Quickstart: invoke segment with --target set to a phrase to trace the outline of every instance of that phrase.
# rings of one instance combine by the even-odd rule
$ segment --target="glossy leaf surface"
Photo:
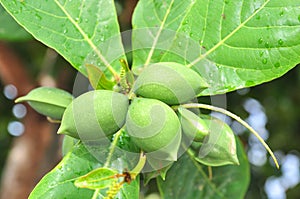
[[[233,198],[238,199],[243,199],[248,187],[250,179],[250,175],[249,164],[240,140],[237,145],[238,151],[238,157],[240,162],[240,166],[232,166],[212,167],[212,179],[210,179],[207,171],[207,167],[201,165],[193,159],[195,158],[186,154],[179,159],[168,172],[165,181],[159,178],[158,179],[158,184],[161,195],[163,199],[193,199],[197,198],[208,199],[229,199]]]
[[[27,32],[26,32],[24,28],[23,28],[18,24],[15,21],[4,9],[0,4],[0,22],[1,26],[0,31],[0,40],[16,41],[32,39],[31,35]]]
[[[75,186],[82,188],[97,189],[103,189],[108,187],[112,185],[113,181],[114,182],[118,180],[115,177],[114,179],[114,175],[117,174],[117,171],[112,169],[101,167],[99,168],[94,170],[83,176],[82,176],[75,181]]]
[[[54,49],[73,65],[78,70],[86,75],[85,63],[94,64],[101,68],[110,78],[113,70],[118,71],[120,70],[118,59],[125,56],[119,33],[119,28],[117,20],[117,16],[113,0],[91,0],[87,1],[75,0],[71,1],[63,0],[44,1],[28,0],[23,1],[15,0],[1,0],[1,3],[5,8],[15,19],[22,26],[38,40],[50,47]],[[105,69],[109,68],[110,72]]]
[[[203,0],[167,0],[163,1],[147,0],[140,0],[135,10],[133,18],[133,43],[134,71],[139,74],[142,67],[150,63],[166,61],[175,61],[190,66],[205,78],[211,87],[200,95],[208,95],[228,92],[240,88],[252,86],[274,79],[281,76],[300,62],[300,1],[289,0],[285,1],[277,0],[260,0],[256,1],[222,0],[213,1]]]
[[[106,155],[103,156],[107,157],[108,150],[110,147],[104,144],[99,150],[99,146],[95,148],[95,147],[88,146],[81,143],[77,143],[73,148],[71,152],[67,154],[59,164],[51,171],[46,175],[41,180],[31,193],[29,198],[33,199],[37,198],[38,199],[43,198],[47,199],[54,198],[72,198],[76,199],[83,198],[91,198],[95,193],[94,191],[89,189],[83,188],[79,188],[74,185],[75,180],[76,180],[82,176],[84,176],[93,170],[103,167],[103,163],[98,160],[100,154],[90,154],[95,150],[100,151]],[[133,199],[138,199],[139,187],[139,179],[138,177],[129,184],[125,184],[121,189],[118,195],[120,199],[132,198]],[[117,162],[124,165],[128,165],[124,163],[130,159],[125,155],[124,151],[121,153],[120,151],[115,153],[118,157]],[[106,194],[106,188],[103,192],[98,193],[100,198]],[[126,138],[121,141],[117,144],[124,146],[124,142],[126,142]],[[130,149],[126,147],[128,151]],[[123,163],[119,162],[123,160]],[[135,161],[130,160],[134,163]]]
[[[38,112],[53,119],[61,119],[66,108],[72,101],[73,100],[73,96],[71,94],[64,90],[52,87],[40,87],[30,91],[28,94],[17,99],[16,98],[16,103],[23,102],[28,102],[31,107]]]

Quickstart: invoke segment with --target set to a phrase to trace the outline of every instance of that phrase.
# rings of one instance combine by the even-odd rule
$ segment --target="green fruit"
[[[70,136],[76,138],[83,140],[94,140],[102,138],[111,135],[116,132],[124,125],[129,102],[128,98],[125,95],[111,91],[105,90],[96,90],[85,93],[74,99],[72,103],[68,106],[63,116],[61,125],[58,131],[58,134],[65,134]]]
[[[203,141],[204,137],[208,135],[209,131],[208,127],[203,119],[198,116],[192,112],[185,108],[179,106],[178,111],[179,118],[183,132],[188,138],[193,139],[193,140],[198,142]]]
[[[155,99],[139,98],[135,98],[132,102],[129,108],[126,120],[126,128],[128,133],[131,137],[134,143],[146,152],[151,153],[153,158],[159,159],[172,160],[172,161],[177,160],[177,154],[179,147],[181,139],[181,129],[179,120],[177,116],[173,110],[169,106],[164,103],[160,101]]]
[[[144,69],[137,79],[134,85],[133,90],[137,95],[147,98],[157,99],[170,105],[179,104],[190,101],[198,95],[203,89],[208,87],[207,83],[204,80],[199,74],[185,66],[177,63],[169,62],[163,62],[150,65]]]
[[[49,117],[53,119],[61,119],[64,112],[67,106],[72,102],[73,98],[73,96],[69,93],[63,90],[57,88],[47,87],[41,87],[34,89],[31,91],[25,96],[21,97],[16,100],[16,103],[27,101],[31,107],[39,113]]]
[[[201,163],[208,166],[221,166],[230,164],[234,164],[238,165],[239,161],[237,155],[236,146],[236,142],[234,134],[230,127],[227,124],[220,120],[215,118],[208,118],[204,120],[206,124],[209,129],[209,133],[204,140],[199,150],[196,160]]]

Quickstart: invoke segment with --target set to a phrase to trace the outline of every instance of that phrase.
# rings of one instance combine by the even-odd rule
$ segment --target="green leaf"
[[[162,180],[165,180],[167,173],[171,167],[172,167],[173,163],[165,167],[158,170],[153,171],[145,173],[144,174],[144,185],[146,186],[150,181],[150,180],[155,178],[159,176]]]
[[[101,167],[94,170],[83,176],[82,176],[75,181],[75,186],[79,187],[80,188],[99,189],[103,189],[111,186],[113,182],[115,182],[118,180],[113,176],[118,173],[117,170],[114,170],[109,168],[105,168]]]
[[[94,195],[92,190],[78,188],[74,185],[74,181],[79,177],[89,172],[93,169],[97,168],[101,166],[98,161],[94,158],[84,146],[83,144],[78,144],[73,147],[73,151],[67,154],[63,159],[52,171],[45,175],[32,192],[29,197],[30,199],[51,198],[90,198]]]
[[[99,140],[91,142],[86,142],[84,143],[80,142],[73,146],[72,151],[66,154],[62,161],[51,171],[42,178],[42,179],[34,189],[30,195],[30,198],[76,198],[92,198],[93,195],[105,196],[107,189],[105,189],[99,193],[95,191],[83,188],[79,188],[75,186],[74,182],[78,179],[92,171],[98,168],[106,167],[112,169],[116,169],[120,173],[127,169],[131,169],[135,167],[139,157],[140,153],[129,153],[136,150],[135,146],[132,146],[130,139],[126,133],[122,132],[118,137],[114,136],[114,142],[112,142],[108,139]],[[139,191],[139,176],[129,184],[125,183],[119,192],[120,199],[128,199],[126,198],[138,199]]]
[[[140,189],[139,190],[140,184],[139,176],[137,176],[136,179],[129,184],[127,183],[125,183],[120,191],[120,194],[118,198],[121,199],[139,199],[139,195]]]
[[[97,66],[89,64],[86,64],[86,67],[89,80],[92,86],[95,90],[103,89],[108,90],[112,90],[115,83],[107,79],[105,75]]]
[[[225,198],[243,199],[248,187],[250,178],[250,171],[248,162],[241,142],[237,141],[238,157],[240,162],[240,166],[232,166],[212,167],[212,179],[209,179],[207,172],[207,167],[201,165],[194,160],[193,156],[189,155],[186,153],[174,164],[167,174],[166,181],[162,181],[159,177],[157,182],[161,195],[163,199],[193,199],[197,198],[206,199],[227,199]]]
[[[0,31],[0,40],[17,41],[23,40],[27,40],[32,39],[31,35],[27,32],[26,32],[24,28],[23,28],[18,24],[16,22],[4,9],[0,4],[0,22],[1,26]]]
[[[53,119],[61,119],[66,108],[72,101],[73,100],[73,96],[71,94],[64,90],[52,87],[40,87],[32,90],[25,96],[23,96],[15,100],[16,103],[23,102],[28,102],[31,107],[38,112]]]
[[[300,62],[300,1],[289,0],[285,1],[277,0],[240,1],[236,0],[218,0],[213,2],[205,0],[167,0],[163,1],[147,0],[140,0],[135,10],[133,18],[133,56],[134,60],[133,70],[139,74],[143,66],[153,62],[172,61],[181,63],[193,68],[210,84],[210,88],[200,94],[207,95],[229,92],[240,88],[253,86],[280,77]]]
[[[67,1],[56,0],[50,1],[46,1],[26,0],[22,1],[16,0],[1,0],[1,3],[4,7],[15,19],[22,26],[38,40],[50,47],[54,49],[68,61],[77,69],[86,75],[85,63],[97,65],[108,77],[117,76],[116,71],[120,72],[120,66],[118,60],[122,58],[126,59],[124,53],[119,32],[119,26],[117,20],[117,16],[113,0],[95,0],[83,1],[79,0]]]

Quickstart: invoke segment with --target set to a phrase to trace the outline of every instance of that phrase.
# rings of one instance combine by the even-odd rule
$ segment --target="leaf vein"
[[[190,66],[194,65],[200,61],[204,58],[206,57],[216,49],[221,46],[224,42],[232,36],[239,30],[249,21],[261,10],[270,2],[270,0],[266,0],[262,5],[260,8],[256,9],[254,13],[252,14],[245,20],[239,25],[229,34],[223,39],[220,41],[214,46],[210,49],[203,55],[201,55],[195,60],[190,64],[189,63],[188,67],[192,67]]]
[[[93,42],[83,30],[77,22],[73,19],[69,13],[58,0],[54,0],[54,1],[57,5],[62,11],[70,21],[73,24],[83,37],[84,39],[98,56],[104,64],[110,71],[115,77],[116,75],[116,73],[112,66],[109,63],[98,49],[97,47]]]
[[[171,10],[171,8],[174,2],[174,0],[172,0],[169,7],[168,8],[165,15],[163,20],[156,35],[154,39],[153,44],[148,55],[147,59],[145,63],[145,66],[147,66],[150,62],[152,56],[154,52],[155,46],[156,46],[160,35],[162,31],[166,21],[168,17]]]

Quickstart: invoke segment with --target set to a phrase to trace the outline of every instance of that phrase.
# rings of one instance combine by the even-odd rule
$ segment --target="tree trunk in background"
[[[27,113],[23,121],[26,130],[22,136],[14,138],[11,150],[10,151],[2,175],[0,190],[0,198],[5,199],[22,199],[28,198],[29,193],[31,192],[33,188],[40,179],[52,166],[48,164],[48,168],[41,168],[41,164],[44,160],[45,154],[51,142],[52,138],[51,132],[53,127],[46,119],[46,118],[38,114],[27,105]],[[14,53],[6,44],[0,42],[0,73],[1,81],[5,84],[12,84],[18,89],[18,96],[25,95],[36,86],[32,78],[28,74],[25,68],[18,57]]]
[[[139,0],[126,0],[124,4],[124,7],[122,12],[119,17],[120,24],[123,30],[126,30],[130,28],[131,26],[131,21],[133,12],[136,5],[138,1]]]

